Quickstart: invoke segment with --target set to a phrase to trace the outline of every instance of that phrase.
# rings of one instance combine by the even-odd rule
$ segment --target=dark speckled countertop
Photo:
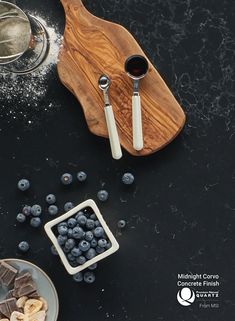
[[[235,6],[233,0],[86,0],[86,7],[96,15],[121,24],[132,32],[169,86],[187,114],[187,123],[181,135],[170,145],[160,152],[145,158],[135,158],[125,154],[120,162],[113,161],[110,155],[108,141],[91,135],[87,129],[81,109],[74,97],[59,83],[55,66],[51,69],[50,75],[39,84],[45,88],[45,93],[34,105],[30,94],[29,106],[15,94],[12,100],[0,92],[0,184],[1,188],[0,201],[0,257],[23,257],[16,250],[18,242],[25,239],[30,241],[31,249],[25,258],[39,265],[50,275],[58,291],[60,302],[59,321],[102,321],[106,320],[133,321],[233,321],[235,317],[235,242],[234,238],[235,210],[235,115],[234,66],[235,43],[234,36]],[[15,216],[23,203],[44,203],[45,194],[55,192],[61,205],[66,201],[80,202],[90,197],[96,199],[96,193],[102,186],[110,192],[108,203],[98,205],[120,244],[120,251],[99,265],[96,283],[91,286],[75,284],[55,258],[50,254],[50,243],[42,231],[38,232],[28,227],[19,227],[15,222]],[[192,291],[219,291],[218,302],[197,299],[187,307],[179,304],[175,295],[182,289],[177,284],[179,274],[219,275],[219,286],[190,287]],[[40,0],[17,0],[17,4],[30,12],[36,12],[46,19],[62,34],[64,25],[64,13],[59,1]],[[71,189],[65,190],[60,186],[59,177],[65,170],[74,173],[83,168],[89,176],[87,183],[81,187],[75,184]],[[29,177],[32,183],[32,190],[25,196],[16,190],[16,181],[23,176]],[[127,171],[134,172],[136,179],[135,185],[127,189],[120,182],[121,175]],[[120,234],[116,230],[117,221],[122,218],[128,221],[127,229]],[[0,77],[0,89],[12,86],[11,79]],[[45,212],[44,221],[50,219]]]

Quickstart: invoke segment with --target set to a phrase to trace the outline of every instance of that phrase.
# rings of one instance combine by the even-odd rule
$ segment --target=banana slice
[[[28,317],[21,313],[17,311],[15,311],[11,314],[10,321],[28,321]]]
[[[17,301],[16,304],[18,308],[24,308],[25,304],[28,299],[28,297],[26,296],[22,296],[24,297],[20,297]]]
[[[24,314],[30,316],[36,313],[41,310],[41,309],[43,305],[43,304],[40,300],[34,299],[30,299],[26,301],[24,308]]]
[[[48,304],[46,300],[42,297],[39,298],[39,299],[43,304],[42,308],[41,309],[41,310],[46,311],[48,310]]]
[[[46,312],[44,311],[40,311],[34,314],[29,317],[29,321],[45,321],[46,316]]]

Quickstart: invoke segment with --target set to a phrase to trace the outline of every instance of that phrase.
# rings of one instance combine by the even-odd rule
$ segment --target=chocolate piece
[[[3,285],[8,286],[12,283],[16,276],[18,272],[15,268],[5,262],[2,262],[0,266],[0,281]]]
[[[16,304],[16,299],[14,298],[10,298],[12,299],[9,299],[5,301],[7,305],[10,312],[10,316],[12,313],[12,312],[16,311],[20,311],[19,310]]]
[[[30,274],[28,273],[26,273],[21,276],[15,279],[15,285],[13,295],[17,298],[24,296],[29,296],[37,291],[37,287]]]
[[[30,295],[29,293],[29,298],[36,298],[34,299],[39,298],[39,295],[37,291],[32,292]]]
[[[5,301],[1,301],[3,302],[0,302],[0,311],[4,316],[5,317],[10,318],[10,312],[7,305]]]

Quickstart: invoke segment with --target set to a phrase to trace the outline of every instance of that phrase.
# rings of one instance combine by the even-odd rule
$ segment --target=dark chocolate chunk
[[[7,293],[6,298],[7,299],[9,299],[14,297],[13,294],[14,290],[11,290]]]
[[[2,284],[3,285],[8,286],[12,283],[16,276],[18,272],[15,268],[3,261],[0,266],[0,281]]]

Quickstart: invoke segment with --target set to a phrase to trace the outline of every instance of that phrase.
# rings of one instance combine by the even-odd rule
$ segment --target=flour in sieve
[[[58,25],[52,25],[48,20],[41,17],[36,13],[30,13],[38,19],[45,26],[50,38],[50,50],[46,59],[39,69],[36,70],[32,73],[25,75],[8,74],[6,75],[0,74],[0,117],[8,120],[8,122],[12,120],[19,120],[23,119],[31,125],[33,117],[40,118],[40,114],[51,112],[59,107],[57,102],[53,99],[53,97],[50,93],[50,100],[47,94],[48,94],[48,89],[54,82],[57,59],[61,43],[62,37],[58,30]]]

